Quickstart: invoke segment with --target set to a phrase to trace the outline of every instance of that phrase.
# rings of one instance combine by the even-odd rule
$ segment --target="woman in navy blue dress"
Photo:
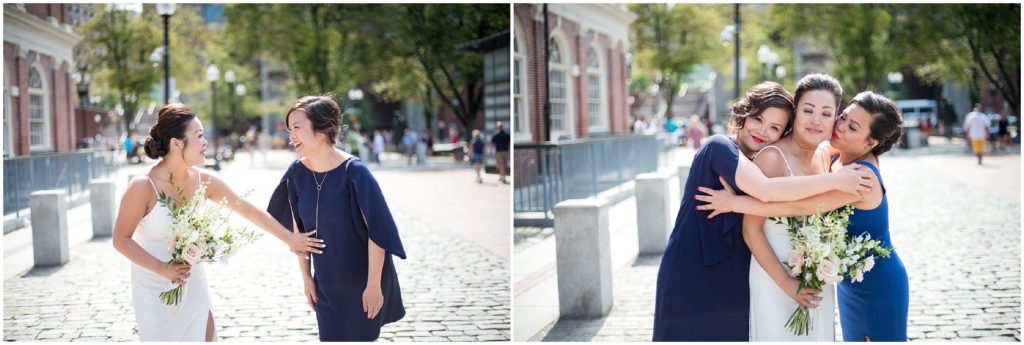
[[[879,170],[879,156],[890,150],[899,140],[902,134],[902,119],[894,103],[886,97],[867,91],[855,96],[839,118],[830,141],[833,157],[833,171],[854,163],[868,167],[882,187],[873,189],[862,198],[842,193],[830,192],[795,202],[763,203],[748,197],[736,197],[726,190],[699,189],[707,194],[696,197],[708,204],[697,207],[702,210],[714,210],[715,214],[723,212],[734,212],[770,216],[794,216],[814,214],[819,206],[826,210],[835,209],[851,203],[855,208],[846,231],[852,236],[869,233],[872,239],[881,240],[884,246],[893,246],[890,239],[887,195]],[[870,271],[864,274],[862,282],[851,282],[848,278],[839,284],[838,294],[840,320],[844,341],[906,341],[909,303],[909,283],[906,269],[894,249],[888,258],[878,258]]]
[[[286,117],[291,143],[300,159],[291,164],[271,198],[268,210],[283,226],[302,232],[313,232],[332,247],[311,257],[314,274],[310,275],[310,260],[299,259],[307,300],[316,313],[321,341],[376,341],[382,325],[402,319],[405,313],[392,255],[405,259],[405,254],[395,223],[378,184],[366,166],[357,158],[334,148],[335,139],[340,129],[340,107],[328,96],[306,96],[297,101]]]
[[[733,106],[730,125],[737,130],[734,138],[717,135],[710,137],[694,158],[687,180],[683,199],[659,269],[656,294],[653,341],[747,341],[749,328],[749,278],[750,253],[742,237],[741,224],[742,214],[725,214],[721,217],[710,218],[710,212],[697,211],[696,193],[699,186],[714,185],[721,189],[723,180],[735,189],[746,192],[762,200],[796,200],[834,189],[855,193],[871,186],[864,172],[852,168],[841,174],[790,177],[769,179],[748,159],[762,148],[778,140],[790,128],[794,114],[793,98],[780,84],[765,82],[757,85]],[[805,289],[802,294],[814,294],[815,290]]]

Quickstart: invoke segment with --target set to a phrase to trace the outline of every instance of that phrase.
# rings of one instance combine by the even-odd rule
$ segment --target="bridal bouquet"
[[[231,213],[226,200],[209,205],[203,203],[209,182],[202,182],[193,196],[181,205],[161,191],[157,199],[171,210],[172,220],[172,234],[167,242],[171,253],[171,263],[195,265],[204,262],[224,262],[243,245],[255,242],[261,235],[238,226],[226,225]],[[160,298],[168,305],[177,305],[180,300],[183,286],[179,285],[160,294]],[[184,197],[181,188],[174,186],[180,196]],[[236,205],[249,195],[248,191],[243,197],[236,201]]]
[[[810,288],[821,290],[823,286],[840,282],[848,275],[853,282],[862,281],[864,273],[873,268],[875,255],[888,257],[889,249],[883,248],[880,241],[870,239],[869,233],[851,238],[846,231],[853,208],[849,205],[841,209],[825,213],[820,210],[814,215],[803,217],[786,217],[792,247],[786,262],[790,269],[790,274],[800,282],[798,292],[804,288]],[[798,307],[791,315],[786,325],[794,335],[807,335],[811,329],[811,312]],[[784,221],[773,218],[778,224]]]

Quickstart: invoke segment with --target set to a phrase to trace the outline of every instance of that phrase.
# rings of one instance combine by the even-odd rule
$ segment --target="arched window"
[[[564,138],[573,139],[573,118],[571,98],[572,93],[571,86],[571,57],[567,55],[570,51],[560,44],[561,40],[551,37],[549,45],[549,91],[551,130],[552,140],[558,140]]]
[[[608,122],[607,117],[606,94],[605,85],[607,85],[602,61],[599,51],[595,46],[591,46],[587,52],[587,94],[589,125],[590,131],[607,131]]]
[[[49,124],[50,120],[49,98],[47,85],[39,66],[34,66],[29,69],[28,90],[28,110],[30,150],[49,150],[52,146],[51,133]]]

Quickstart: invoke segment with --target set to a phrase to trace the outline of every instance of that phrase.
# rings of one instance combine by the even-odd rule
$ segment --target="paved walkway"
[[[454,207],[484,207],[464,200],[491,200],[500,187],[483,187],[476,184],[464,170],[441,170],[419,167],[376,170],[371,166],[392,206],[408,255],[408,260],[395,259],[407,312],[406,318],[382,328],[381,341],[504,341],[510,339],[509,261],[485,241],[501,231],[508,242],[507,227],[486,219],[423,217],[432,206],[447,205]],[[129,261],[114,250],[109,239],[86,239],[71,248],[71,261],[62,267],[37,268],[4,280],[4,341],[137,341],[134,311],[130,303]],[[265,236],[254,245],[244,248],[226,264],[211,265],[208,272],[219,341],[316,341],[316,317],[305,302],[296,258],[273,236]],[[250,199],[255,205],[265,205],[281,174],[280,158],[269,169],[249,169],[249,162],[238,158],[220,173],[238,191],[256,188]],[[453,193],[434,195],[434,204],[408,198],[417,187],[403,183],[427,177],[454,189]],[[452,230],[456,221],[471,223],[488,236],[468,238]],[[74,223],[72,232],[84,233],[82,224]],[[462,186],[451,180],[470,181]],[[424,175],[425,170],[434,170],[432,174]]]
[[[1020,273],[1020,163],[1019,147],[1011,154],[986,156],[984,165],[977,167],[974,157],[964,153],[960,141],[948,144],[942,139],[927,148],[896,152],[882,157],[882,177],[889,194],[892,239],[908,271],[911,293],[908,335],[911,340],[940,341],[1020,341],[1021,310]],[[528,338],[533,341],[650,341],[652,332],[656,275],[661,256],[639,256],[633,263],[615,270],[613,278],[614,304],[607,317],[590,320],[556,320]],[[551,229],[516,228],[515,253],[520,253],[548,240]],[[529,317],[518,312],[520,291],[516,291],[517,319]],[[842,336],[837,320],[837,333]],[[553,305],[557,311],[557,296]]]

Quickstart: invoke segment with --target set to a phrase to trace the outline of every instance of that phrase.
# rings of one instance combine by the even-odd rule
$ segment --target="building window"
[[[597,50],[593,46],[588,49],[587,56],[587,80],[588,108],[589,126],[591,130],[598,131],[603,131],[607,130],[607,119],[605,103],[606,99],[605,95],[604,84],[606,86],[601,60]]]
[[[526,76],[526,59],[524,55],[525,48],[521,46],[518,34],[515,38],[513,46],[514,51],[513,92],[513,107],[515,119],[514,122],[516,137],[517,141],[528,141],[532,139],[528,106],[527,93],[528,86]]]
[[[8,73],[4,73],[4,84],[3,97],[4,102],[3,111],[3,128],[4,130],[3,153],[4,157],[13,155],[13,147],[12,130],[11,108],[12,100],[9,94],[11,87],[11,85]]]
[[[550,112],[551,130],[553,139],[572,138],[572,125],[570,95],[571,95],[569,75],[571,58],[563,55],[563,50],[557,39],[550,39],[549,48],[549,90]]]
[[[47,90],[43,79],[38,67],[32,67],[29,72],[28,87],[28,109],[30,148],[32,150],[47,150],[51,148],[51,132],[49,128],[49,120],[50,116],[49,112],[47,98],[48,100]]]

